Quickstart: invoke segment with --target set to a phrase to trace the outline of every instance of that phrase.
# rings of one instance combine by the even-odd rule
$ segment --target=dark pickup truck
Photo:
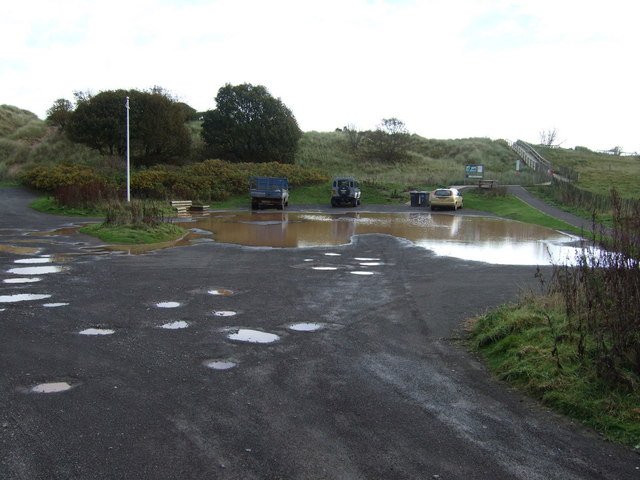
[[[274,206],[280,210],[287,206],[289,202],[289,187],[287,178],[261,177],[252,177],[249,181],[249,192],[251,199],[251,208],[254,210],[270,206]]]

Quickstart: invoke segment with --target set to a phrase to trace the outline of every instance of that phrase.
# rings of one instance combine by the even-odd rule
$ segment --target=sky
[[[640,7],[636,0],[323,0],[24,0],[7,2],[0,17],[0,102],[33,112],[41,118],[59,97],[73,101],[73,91],[96,92],[119,89],[149,89],[157,85],[198,111],[214,109],[216,92],[227,83],[262,85],[291,109],[303,131],[330,131],[348,125],[361,130],[374,129],[386,118],[399,118],[410,132],[429,138],[489,137],[540,143],[542,131],[555,130],[561,147],[583,146],[599,151],[619,146],[626,152],[640,152],[640,104],[639,83]]]

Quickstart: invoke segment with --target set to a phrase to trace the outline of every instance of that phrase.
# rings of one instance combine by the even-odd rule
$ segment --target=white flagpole
[[[130,202],[130,155],[129,124],[129,112],[130,108],[129,103],[129,98],[127,95],[126,100],[126,171],[127,185],[126,198],[127,202]]]

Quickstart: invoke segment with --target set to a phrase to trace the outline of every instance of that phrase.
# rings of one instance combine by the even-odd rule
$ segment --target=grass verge
[[[598,377],[594,362],[589,358],[580,358],[576,353],[576,336],[569,326],[557,299],[552,296],[529,296],[518,303],[503,305],[484,315],[469,322],[472,349],[480,353],[495,376],[507,382],[551,408],[596,430],[607,439],[625,444],[640,452],[640,393],[613,389]]]
[[[140,244],[159,243],[178,239],[186,234],[186,230],[176,225],[169,223],[162,223],[152,226],[140,226],[122,225],[112,226],[101,223],[97,223],[81,228],[80,232],[97,237],[106,242],[116,244]]]
[[[521,200],[516,197],[511,195],[497,196],[492,196],[482,193],[470,192],[464,194],[464,204],[465,208],[482,211],[525,223],[535,224],[556,230],[567,232],[577,235],[584,235],[584,231],[567,223],[545,214],[536,209],[531,207]]]

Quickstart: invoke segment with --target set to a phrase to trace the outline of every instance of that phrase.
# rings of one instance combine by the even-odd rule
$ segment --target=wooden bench
[[[177,210],[178,216],[184,216],[188,215],[188,210],[190,209],[192,205],[192,201],[186,200],[182,200],[178,201],[171,201],[171,206]]]
[[[490,189],[494,188],[497,184],[495,180],[479,180],[478,182],[478,186],[479,188]]]
[[[192,211],[203,212],[209,209],[209,205],[193,205],[188,209]]]

